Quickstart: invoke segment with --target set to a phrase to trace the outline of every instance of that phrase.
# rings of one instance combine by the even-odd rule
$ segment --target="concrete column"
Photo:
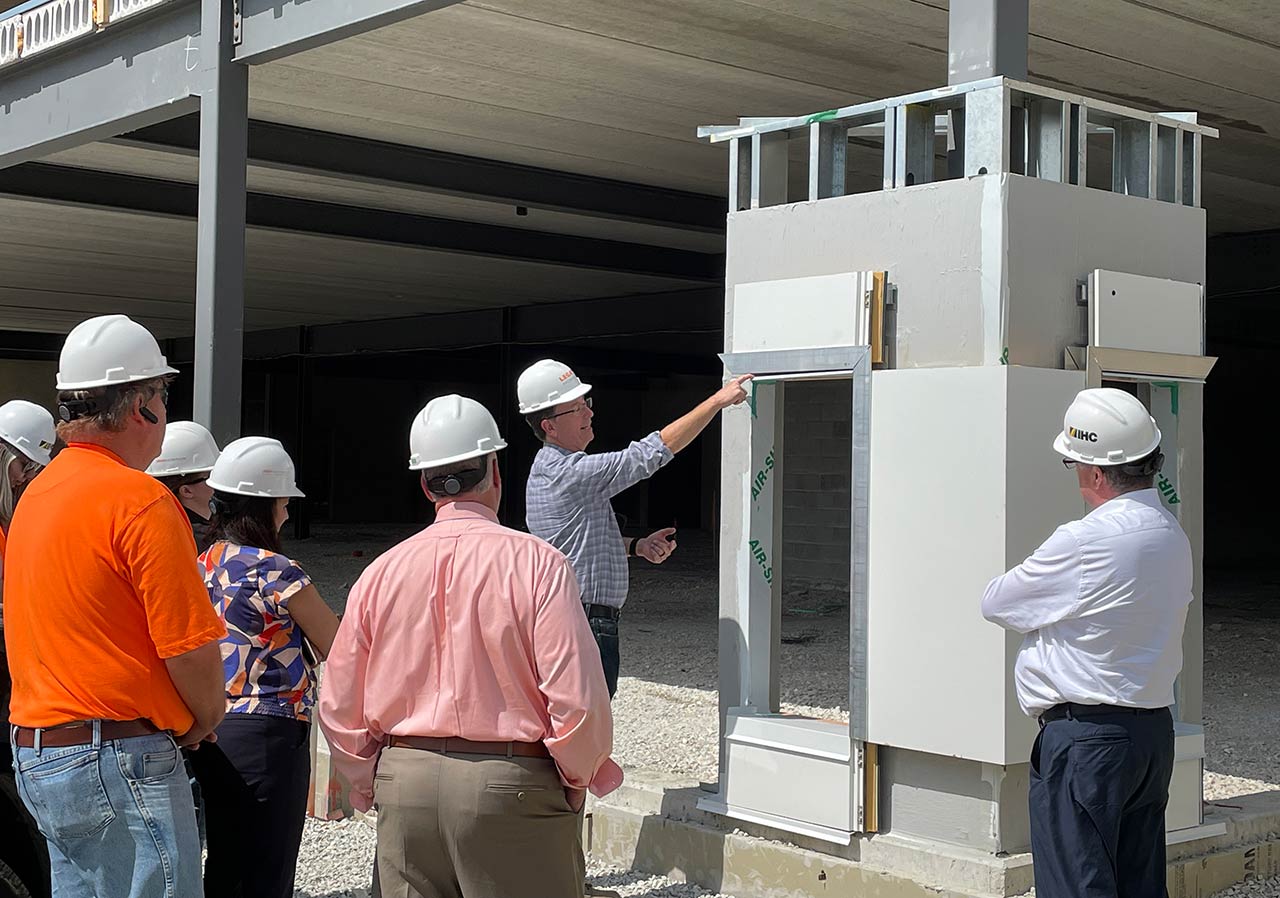
[[[221,446],[240,435],[244,316],[245,230],[248,99],[248,67],[234,62],[232,2],[202,0],[201,63],[205,70],[205,87],[201,93],[195,346],[194,419],[208,427]]]
[[[957,84],[1002,75],[1018,80],[1027,79],[1028,32],[1029,26],[1029,0],[951,0],[949,11],[949,39],[948,84]]]

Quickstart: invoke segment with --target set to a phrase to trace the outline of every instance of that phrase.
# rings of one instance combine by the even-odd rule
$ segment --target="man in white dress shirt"
[[[1015,666],[1016,690],[1024,712],[1039,719],[1041,729],[1031,755],[1030,814],[1036,894],[1043,898],[1166,898],[1164,817],[1174,758],[1172,714],[1175,680],[1182,667],[1182,638],[1187,609],[1192,599],[1192,557],[1189,542],[1178,522],[1164,507],[1152,481],[1162,462],[1160,429],[1137,398],[1120,389],[1084,389],[1067,409],[1063,431],[1053,443],[1068,468],[1074,468],[1089,514],[1059,527],[1028,559],[988,584],[981,607],[986,619],[1025,635]]]

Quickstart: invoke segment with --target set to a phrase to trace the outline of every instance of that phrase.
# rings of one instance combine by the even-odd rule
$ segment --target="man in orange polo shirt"
[[[48,841],[54,893],[61,897],[190,898],[201,894],[200,849],[190,789],[178,746],[198,746],[220,722],[226,701],[218,641],[225,633],[195,565],[195,546],[185,514],[169,490],[143,472],[160,451],[165,428],[167,383],[173,374],[150,332],[121,314],[90,319],[73,329],[62,348],[58,374],[60,434],[69,445],[27,489],[9,530],[5,577],[4,630],[13,682],[11,703],[14,761],[21,796]]]

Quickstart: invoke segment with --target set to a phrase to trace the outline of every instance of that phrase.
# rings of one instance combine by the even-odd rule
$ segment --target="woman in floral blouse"
[[[228,629],[221,645],[227,694],[227,714],[214,743],[205,743],[191,757],[206,802],[208,854],[204,881],[206,895],[256,898],[290,898],[305,815],[310,769],[310,726],[316,699],[315,658],[323,659],[330,648],[339,623],[301,567],[281,552],[279,531],[288,517],[288,499],[304,495],[296,487],[293,463],[278,441],[252,436],[228,444],[207,480],[214,493],[209,547],[199,558],[211,599]]]

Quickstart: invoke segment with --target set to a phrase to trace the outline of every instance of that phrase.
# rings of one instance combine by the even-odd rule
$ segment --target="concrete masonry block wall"
[[[851,384],[847,381],[790,382],[785,388],[784,410],[783,521],[783,587],[786,592],[818,586],[848,590],[850,570]]]

